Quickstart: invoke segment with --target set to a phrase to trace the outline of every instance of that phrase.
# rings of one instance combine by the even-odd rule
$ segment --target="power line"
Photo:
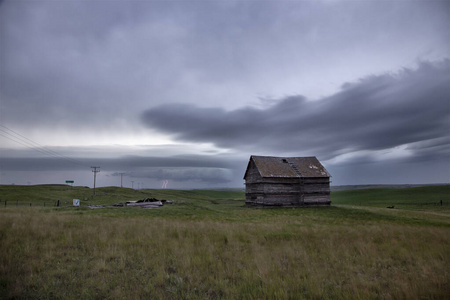
[[[78,160],[68,157],[57,152],[47,148],[36,142],[3,125],[0,124],[0,135],[14,142],[45,155],[62,160],[65,160],[74,164],[80,165],[86,167],[88,167],[84,163]],[[100,173],[100,166],[92,167],[94,175],[94,194],[95,196],[96,180],[96,176],[99,171]]]
[[[32,140],[3,125],[0,125],[0,127],[2,127],[10,131],[5,131],[4,129],[0,128],[0,132],[1,131],[11,136],[7,136],[1,135],[9,139],[27,147],[33,150],[35,150],[44,154],[55,157],[64,159],[69,160],[73,163],[81,164],[85,165],[83,163],[79,161],[63,155],[59,153],[47,148]],[[13,134],[10,133],[12,132]],[[19,141],[16,140],[18,139]]]
[[[30,145],[23,142],[17,140],[12,137],[6,135],[1,132],[0,131],[0,136],[2,136],[8,139],[24,146],[28,148],[39,152],[43,154],[53,156],[53,155],[34,146],[30,146]]]
[[[83,162],[63,155],[57,152],[47,148],[32,140],[3,125],[0,125],[0,135],[14,142],[45,155],[55,158],[62,159],[78,165],[87,166]]]

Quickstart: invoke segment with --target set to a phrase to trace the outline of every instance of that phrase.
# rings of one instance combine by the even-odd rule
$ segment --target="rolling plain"
[[[343,190],[331,193],[331,207],[271,208],[244,207],[244,191],[218,190],[138,190],[114,187],[97,188],[95,197],[91,188],[60,185],[11,186],[3,185],[0,189],[0,299],[112,299],[135,298],[160,299],[446,299],[450,293],[450,185],[404,188]],[[159,208],[115,207],[110,205],[149,197],[172,201]],[[72,207],[72,199],[81,199],[81,207]],[[91,210],[88,205],[105,206]]]

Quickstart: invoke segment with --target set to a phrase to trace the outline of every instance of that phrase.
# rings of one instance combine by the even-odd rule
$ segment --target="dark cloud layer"
[[[57,158],[35,157],[2,157],[0,161],[0,169],[3,171],[17,171],[66,172],[70,173],[75,170],[85,172],[86,176],[90,176],[91,166],[100,166],[101,175],[106,174],[113,177],[123,175],[132,179],[137,178],[140,180],[150,179],[159,181],[164,180],[168,180],[178,182],[193,182],[223,186],[229,183],[235,178],[241,179],[242,168],[244,164],[240,163],[237,167],[235,161],[226,156],[219,157],[213,156],[187,155],[174,155],[176,156],[156,157],[128,156],[115,158],[68,159],[61,157]],[[232,169],[239,171],[234,175]]]
[[[102,170],[111,171],[121,170],[126,171],[132,169],[161,168],[161,167],[174,168],[178,167],[181,168],[229,168],[232,164],[227,156],[218,157],[209,155],[204,156],[198,155],[176,155],[174,156],[156,157],[146,156],[148,157],[136,156],[125,156],[114,158],[86,158],[66,159],[63,157],[59,158],[37,157],[2,157],[0,164],[2,170],[79,170],[88,169],[94,165],[102,165]],[[21,150],[15,150],[17,153]]]
[[[371,183],[381,180],[396,182],[398,177],[413,174],[408,180],[424,182],[448,180],[449,150],[449,65],[448,58],[450,1],[234,1],[62,1],[44,0],[30,1],[0,1],[0,125],[6,126],[0,135],[0,182],[37,182],[46,177],[47,182],[68,178],[75,172],[89,184],[92,178],[91,165],[101,166],[100,177],[120,171],[139,181],[160,185],[159,180],[179,181],[183,187],[202,186],[199,182],[217,185],[221,182],[240,187],[249,154],[278,155],[316,155],[325,163],[337,182],[352,184],[359,180]],[[409,68],[395,74],[365,76],[403,67]],[[47,146],[61,155],[56,155],[34,149],[36,145]],[[417,69],[410,69],[419,60],[440,63],[421,63]],[[118,176],[109,176],[110,184],[118,184]],[[26,140],[10,133],[9,129],[22,134]],[[65,159],[60,156],[74,158],[78,163]],[[266,100],[255,105],[257,97]],[[189,143],[174,143],[172,138]],[[418,168],[423,171],[420,176],[414,170]],[[136,146],[122,149],[120,145]]]
[[[379,151],[409,144],[408,150],[414,154],[415,159],[449,155],[449,140],[444,138],[449,134],[450,122],[450,60],[437,62],[422,62],[416,70],[406,69],[394,74],[386,74],[366,77],[357,82],[344,84],[340,92],[317,101],[309,101],[301,96],[291,96],[280,100],[274,105],[265,109],[247,108],[229,111],[219,108],[203,108],[185,104],[175,105],[165,105],[147,110],[143,115],[144,122],[150,127],[173,135],[177,140],[195,142],[211,142],[222,148],[239,149],[258,153],[269,152],[274,154],[287,153],[297,153],[303,155],[316,155],[324,159],[330,159],[345,153],[355,153],[363,151]]]
[[[203,182],[203,183],[223,185],[232,181],[233,175],[231,170],[222,168],[192,167],[166,167],[162,168],[152,168],[142,171],[136,171],[121,173],[132,178],[146,178],[158,180],[173,180],[179,182],[185,182],[190,181]],[[117,172],[112,174],[112,176],[120,176],[122,174]]]
[[[186,103],[206,104],[210,101],[221,101],[221,107],[237,107],[256,93],[278,95],[299,90],[293,78],[301,80],[298,85],[316,95],[319,86],[331,81],[348,80],[369,72],[398,66],[399,54],[409,63],[424,53],[435,53],[430,57],[442,57],[444,49],[448,49],[448,1],[433,1],[406,3],[399,1],[359,1],[330,3],[325,1],[166,1],[5,1],[0,12],[0,95],[2,103],[2,119],[17,127],[61,128],[72,131],[74,126],[88,130],[92,126],[107,131],[111,123],[133,123],[133,115],[144,108],[181,99]],[[230,94],[234,96],[225,103],[224,99]]]

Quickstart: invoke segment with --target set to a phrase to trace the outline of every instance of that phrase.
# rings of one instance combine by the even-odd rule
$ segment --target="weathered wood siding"
[[[305,176],[295,168],[295,173],[280,174],[279,169],[274,171],[273,174],[266,164],[263,178],[254,161],[250,159],[245,176],[245,204],[250,205],[290,206],[325,205],[330,205],[330,178],[319,172],[318,177],[311,177],[309,173]]]
[[[331,203],[329,195],[321,194],[315,194],[317,195],[311,194],[306,194],[308,195],[304,195],[304,200],[303,204],[306,205],[328,205]]]
[[[327,205],[331,204],[330,197],[329,177],[311,178],[294,177],[290,178],[275,177],[271,178],[264,178],[260,175],[254,162],[250,161],[245,178],[246,182],[246,205],[289,206],[322,205]]]

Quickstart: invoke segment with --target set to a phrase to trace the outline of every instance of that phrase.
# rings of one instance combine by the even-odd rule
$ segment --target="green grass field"
[[[332,192],[332,207],[285,208],[244,208],[244,193],[239,191],[180,190],[136,190],[114,187],[98,188],[94,197],[90,188],[56,185],[52,186],[0,186],[0,299],[81,299],[128,298],[169,299],[447,299],[450,294],[450,186],[434,186],[405,189],[375,189]],[[158,209],[144,209],[133,207],[109,207],[89,210],[88,205],[108,205],[149,197],[174,201]],[[81,207],[72,207],[73,198],[81,199]],[[59,199],[61,207],[54,206]]]

